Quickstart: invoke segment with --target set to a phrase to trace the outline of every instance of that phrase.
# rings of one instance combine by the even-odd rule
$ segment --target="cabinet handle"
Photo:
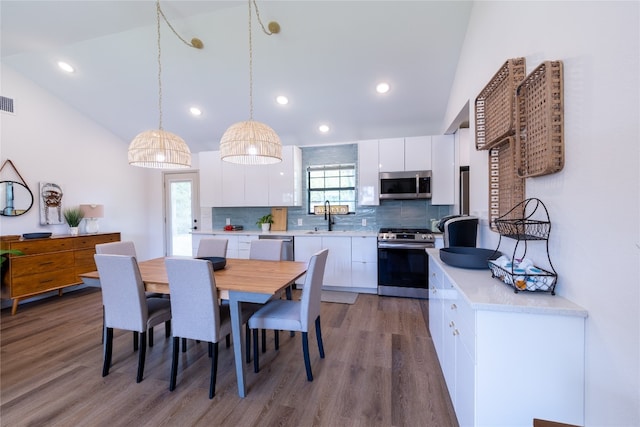
[[[451,310],[453,310],[457,309],[457,307],[455,303],[454,303],[452,304],[451,305]]]
[[[50,262],[41,262],[40,264],[41,266],[50,265],[54,263],[53,261],[48,261]]]
[[[454,329],[452,333],[452,335],[456,336],[459,335],[459,331],[456,329]]]
[[[454,321],[450,321],[449,326],[450,327],[455,327],[455,325]]]

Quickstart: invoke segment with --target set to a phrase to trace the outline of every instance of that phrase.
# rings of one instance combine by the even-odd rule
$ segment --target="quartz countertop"
[[[194,231],[193,234],[202,235],[264,235],[287,236],[328,236],[337,237],[341,236],[348,237],[377,237],[378,233],[377,231],[361,231],[339,230],[332,231],[322,230],[298,230],[276,231],[263,232],[260,230],[254,229],[256,230],[241,230],[235,231],[213,230],[202,230]]]
[[[522,291],[515,293],[514,289],[493,277],[489,269],[481,270],[467,269],[449,266],[441,261],[439,254],[439,249],[426,249],[427,254],[443,269],[444,273],[458,289],[460,293],[474,309],[481,310],[504,311],[552,315],[587,317],[588,311],[563,297],[545,292],[530,292]]]

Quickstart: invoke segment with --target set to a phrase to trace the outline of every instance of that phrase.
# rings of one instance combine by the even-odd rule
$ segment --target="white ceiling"
[[[253,14],[253,47],[254,119],[272,126],[285,145],[309,145],[367,139],[442,133],[446,125],[443,120],[472,4],[468,1],[261,1],[257,2],[262,22],[277,21],[281,27],[280,34],[268,36],[262,32]],[[155,1],[52,1],[0,0],[1,61],[63,100],[128,143],[137,133],[158,127],[158,93]],[[249,119],[248,5],[247,1],[161,1],[161,8],[174,28],[187,41],[196,36],[205,43],[202,51],[185,46],[162,22],[162,60],[163,128],[184,138],[193,152],[218,149],[221,135],[233,123]],[[375,84],[383,79],[391,84],[391,91],[382,97],[374,92]],[[77,69],[71,76],[60,71],[55,63],[64,59]],[[285,107],[275,104],[275,95],[286,94],[291,102]],[[197,106],[205,112],[197,119],[188,113],[189,106]],[[324,135],[316,131],[320,122],[330,124],[331,131]],[[14,98],[10,87],[1,86],[0,95]],[[20,114],[20,98],[14,99],[16,114]]]

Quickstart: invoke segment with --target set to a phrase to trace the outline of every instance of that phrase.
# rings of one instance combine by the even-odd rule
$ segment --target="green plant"
[[[10,254],[13,255],[23,255],[23,252],[19,250],[12,250],[0,249],[0,265],[2,265],[6,259],[9,259],[5,256]]]
[[[257,220],[256,224],[260,226],[263,224],[267,223],[269,224],[273,224],[273,218],[271,214],[268,214],[263,216]]]
[[[67,224],[71,227],[78,227],[80,223],[84,217],[82,210],[78,207],[74,208],[70,208],[63,211],[63,215]]]

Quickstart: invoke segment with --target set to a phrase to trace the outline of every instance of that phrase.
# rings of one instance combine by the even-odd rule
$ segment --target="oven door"
[[[387,296],[410,297],[428,299],[428,257],[425,251],[426,245],[391,243],[378,243],[378,294]]]

